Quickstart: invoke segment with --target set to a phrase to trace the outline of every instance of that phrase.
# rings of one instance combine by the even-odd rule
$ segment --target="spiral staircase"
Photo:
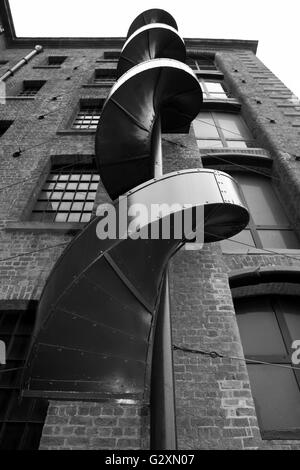
[[[97,228],[102,216],[93,219],[67,247],[53,268],[40,299],[36,325],[23,379],[23,396],[43,396],[60,399],[101,400],[151,400],[151,406],[157,429],[170,429],[174,424],[167,388],[172,388],[172,358],[171,353],[168,292],[166,272],[169,260],[185,242],[184,238],[143,239],[136,237],[121,237],[101,239],[97,235]],[[204,242],[208,243],[231,237],[241,231],[248,223],[248,213],[240,198],[237,184],[228,174],[208,169],[196,169],[162,174],[161,132],[186,132],[202,107],[202,93],[200,85],[192,70],[185,64],[186,56],[184,42],[178,33],[175,20],[165,10],[153,9],[140,14],[130,26],[127,39],[121,52],[117,70],[118,79],[105,102],[95,137],[96,159],[102,182],[112,200],[117,216],[121,215],[123,205],[141,204],[150,209],[152,204],[175,203],[193,208],[201,207],[204,213]],[[158,446],[169,448],[176,445],[160,435]],[[149,218],[148,229],[162,221]],[[198,222],[193,220],[194,229]]]

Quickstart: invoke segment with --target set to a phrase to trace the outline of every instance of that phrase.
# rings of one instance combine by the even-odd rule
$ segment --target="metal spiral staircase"
[[[169,260],[184,243],[184,239],[137,239],[122,237],[100,240],[97,235],[97,226],[101,217],[95,217],[65,250],[51,272],[39,302],[37,322],[23,379],[23,395],[86,400],[142,399],[151,402],[152,448],[175,448],[175,428],[174,401],[168,392],[172,386],[172,361],[170,339],[169,308],[166,271]],[[136,18],[129,29],[128,38],[121,52],[117,71],[119,78],[112,88],[104,106],[96,133],[96,159],[102,182],[113,201],[117,215],[121,215],[122,205],[143,204],[150,209],[151,204],[189,204],[191,208],[202,207],[204,211],[204,239],[206,243],[232,237],[248,224],[248,213],[240,198],[237,183],[225,173],[200,168],[162,175],[161,132],[186,132],[202,107],[202,91],[196,76],[185,63],[185,48],[183,40],[178,34],[175,20],[166,11],[155,9],[146,11]],[[162,220],[148,220],[149,228]]]

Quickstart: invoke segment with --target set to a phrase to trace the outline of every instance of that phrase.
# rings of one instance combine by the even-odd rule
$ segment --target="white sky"
[[[64,37],[105,37],[110,36],[125,37],[129,26],[135,17],[144,10],[151,8],[161,8],[167,10],[175,19],[178,25],[180,35],[187,38],[246,39],[252,39],[259,40],[257,56],[300,98],[300,5],[299,0],[235,0],[161,0],[157,3],[147,0],[40,0],[10,0],[11,8],[17,36]]]

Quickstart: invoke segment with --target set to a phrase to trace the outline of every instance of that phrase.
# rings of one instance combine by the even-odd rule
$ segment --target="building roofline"
[[[17,37],[15,31],[14,24],[8,0],[0,0],[0,8],[7,48],[32,48],[37,44],[41,44],[45,47],[80,48],[110,48],[121,49],[127,39],[123,37],[67,37]],[[185,38],[186,47],[190,49],[229,50],[236,49],[249,50],[256,53],[258,44],[258,41],[254,40],[221,39],[195,38]]]

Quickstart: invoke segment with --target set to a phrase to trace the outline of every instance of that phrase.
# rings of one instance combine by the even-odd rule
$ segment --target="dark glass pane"
[[[24,398],[20,401],[19,393],[15,391],[13,398],[13,404],[9,417],[9,421],[13,421],[26,422],[27,419],[32,407],[32,400],[29,398]]]
[[[221,128],[225,138],[228,139],[240,138],[246,140],[251,140],[251,135],[243,120],[240,116],[236,114],[224,113],[214,113],[216,117]]]
[[[243,230],[243,231],[231,238],[227,240],[224,240],[221,242],[222,250],[232,252],[232,253],[237,252],[247,252],[251,247],[255,247],[255,244],[251,234],[250,230]]]
[[[35,320],[35,312],[33,311],[27,311],[29,312],[24,312],[21,316],[20,323],[19,321],[18,328],[18,334],[24,334],[31,335]]]
[[[5,416],[9,406],[10,401],[11,393],[9,389],[0,389],[0,421],[4,419]]]
[[[9,358],[13,360],[20,360],[25,359],[26,354],[28,347],[28,336],[15,336],[13,340],[12,347],[9,354]]]
[[[281,309],[283,313],[292,341],[296,340],[300,340],[300,297],[294,296],[282,296],[279,301]]]
[[[24,442],[23,440],[22,450],[27,450],[38,449],[41,437],[42,431],[43,426],[40,424],[36,424],[32,423],[28,425],[27,425],[25,437]]]
[[[256,225],[288,225],[289,223],[284,211],[272,187],[271,181],[269,178],[259,175],[254,175],[246,173],[237,173],[234,175],[240,184],[246,200],[251,214]]]
[[[258,233],[264,248],[283,249],[299,249],[300,245],[299,241],[294,231],[290,230],[258,230]]]
[[[286,356],[287,352],[282,337],[276,317],[272,309],[269,301],[267,297],[255,297],[251,298],[236,299],[235,304],[238,324],[245,356],[272,355],[277,355]]]
[[[5,429],[0,445],[1,450],[17,450],[19,446],[20,441],[21,441],[26,424],[12,423],[6,423],[5,428]]]
[[[248,368],[252,392],[254,397],[259,423],[263,430],[291,430],[296,428],[300,429],[300,392],[292,370],[272,366],[262,365],[252,365],[248,364]]]
[[[6,313],[1,315],[0,323],[1,339],[3,334],[12,334],[18,320],[19,316],[18,314],[13,311],[7,311]]]

